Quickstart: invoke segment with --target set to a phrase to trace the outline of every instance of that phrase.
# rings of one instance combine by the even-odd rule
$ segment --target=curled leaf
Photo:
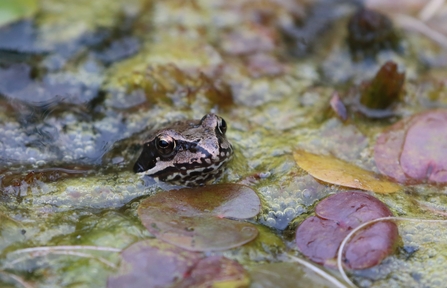
[[[316,178],[322,181],[342,186],[381,193],[392,193],[400,190],[400,186],[396,184],[381,178],[373,172],[368,171],[346,162],[331,156],[321,156],[298,149],[293,152],[296,163],[304,170]]]

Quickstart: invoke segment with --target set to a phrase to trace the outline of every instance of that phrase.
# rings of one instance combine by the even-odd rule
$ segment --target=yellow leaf
[[[381,193],[392,193],[400,190],[402,188],[397,184],[384,179],[383,179],[374,173],[361,168],[331,156],[321,156],[298,149],[293,153],[296,163],[304,170],[314,177],[322,181],[342,186]]]

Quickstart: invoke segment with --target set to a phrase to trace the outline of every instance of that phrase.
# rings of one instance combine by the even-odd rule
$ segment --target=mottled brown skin
[[[156,131],[145,141],[142,152],[134,166],[134,172],[144,174],[152,177],[158,181],[168,182],[177,185],[194,186],[203,185],[213,181],[221,175],[224,169],[225,163],[231,159],[233,154],[233,150],[232,146],[225,137],[226,127],[225,120],[214,114],[207,114],[200,120],[186,120],[177,122],[167,127]]]

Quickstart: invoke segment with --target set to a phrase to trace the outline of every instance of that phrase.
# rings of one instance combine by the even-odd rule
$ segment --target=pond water
[[[296,1],[292,0],[188,1],[119,0],[107,1],[24,0],[0,2],[0,287],[106,287],[120,269],[121,255],[133,255],[131,249],[156,240],[139,219],[138,206],[150,196],[179,188],[132,172],[132,168],[141,151],[141,142],[154,130],[179,120],[198,119],[211,112],[224,118],[228,126],[226,135],[236,153],[218,183],[236,183],[249,186],[261,200],[260,214],[245,221],[258,230],[258,236],[252,241],[237,248],[208,252],[213,264],[230,262],[231,272],[213,270],[218,280],[237,274],[232,287],[291,287],[292,283],[306,283],[306,287],[348,287],[331,262],[319,267],[342,282],[331,282],[293,259],[306,259],[295,242],[297,227],[309,217],[315,217],[315,207],[324,197],[357,188],[381,201],[394,216],[416,219],[444,219],[447,214],[444,162],[447,143],[445,131],[447,100],[446,5],[430,11],[423,1],[401,1],[395,6],[379,1]],[[400,236],[391,254],[373,268],[349,271],[350,280],[360,287],[438,287],[447,281],[443,268],[447,258],[447,225],[438,222],[396,221]],[[293,157],[297,150],[320,155],[325,169],[344,170],[327,164],[333,157],[399,187],[392,193],[346,184],[344,176],[316,177],[312,171],[322,171],[323,166],[304,167]],[[206,283],[203,270],[193,270],[198,280],[188,280],[184,287]],[[60,247],[45,250],[42,246]]]

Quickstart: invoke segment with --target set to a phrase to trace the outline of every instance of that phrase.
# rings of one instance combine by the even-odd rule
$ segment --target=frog
[[[225,169],[226,163],[232,159],[234,152],[233,147],[226,137],[227,124],[223,118],[213,113],[208,113],[199,120],[193,120],[191,119],[175,122],[152,133],[147,139],[143,141],[143,149],[133,168],[133,172],[152,177],[156,181],[166,182],[174,185],[187,186],[201,186],[209,184],[221,176]]]

